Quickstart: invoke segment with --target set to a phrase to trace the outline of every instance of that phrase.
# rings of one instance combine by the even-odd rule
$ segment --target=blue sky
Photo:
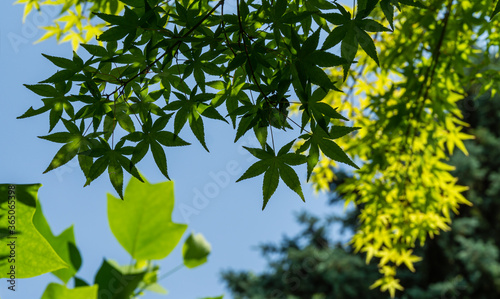
[[[305,167],[297,168],[303,186],[306,204],[281,182],[265,211],[262,211],[262,176],[235,184],[236,179],[254,162],[252,156],[242,149],[241,145],[250,145],[256,141],[250,133],[236,144],[232,143],[235,133],[231,126],[215,121],[205,121],[207,144],[211,152],[207,153],[188,130],[184,129],[181,133],[184,139],[192,143],[189,147],[167,149],[169,173],[175,184],[176,205],[173,217],[174,221],[189,224],[188,231],[201,232],[212,245],[212,252],[206,265],[190,270],[184,268],[160,282],[170,293],[166,296],[148,293],[142,298],[199,298],[224,294],[230,299],[220,279],[220,271],[226,269],[263,271],[265,264],[254,246],[264,242],[279,241],[283,234],[294,235],[299,228],[295,221],[294,213],[305,209],[319,215],[330,213],[333,208],[326,206],[326,194],[314,195],[309,185],[305,184]],[[77,244],[83,257],[83,264],[78,276],[89,282],[93,282],[93,278],[104,258],[116,260],[119,264],[128,264],[131,260],[112,235],[107,221],[106,206],[106,193],[114,192],[108,178],[104,175],[87,187],[83,188],[84,178],[75,161],[46,174],[42,173],[60,146],[36,137],[48,134],[48,115],[21,120],[15,119],[31,106],[40,107],[40,97],[25,88],[22,84],[34,84],[52,75],[57,69],[40,54],[65,57],[71,57],[71,46],[67,43],[57,45],[53,39],[37,44],[32,43],[44,34],[38,27],[49,25],[54,14],[30,14],[22,24],[23,5],[12,5],[12,1],[2,1],[0,5],[0,63],[2,71],[0,83],[0,97],[2,107],[0,111],[0,183],[12,183],[17,184],[42,183],[39,195],[46,217],[54,233],[58,234],[68,227],[74,225]],[[0,280],[0,295],[1,299],[20,298],[40,298],[48,282],[58,282],[57,278],[49,273],[41,276],[18,281],[18,290],[14,293],[8,291],[5,279]],[[154,164],[152,157],[148,155],[137,167],[152,184],[165,180]],[[169,257],[159,262],[163,273],[177,266],[182,261],[180,246]],[[207,197],[209,203],[203,208],[193,202],[197,193]],[[291,140],[290,136],[274,134],[279,145]],[[193,207],[197,213],[189,216],[180,212]],[[230,180],[228,184],[216,178],[229,176]],[[339,239],[338,232],[332,231],[332,239]]]

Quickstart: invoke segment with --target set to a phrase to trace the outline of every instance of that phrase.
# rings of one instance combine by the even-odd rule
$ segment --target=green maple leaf
[[[184,146],[191,144],[181,139],[177,134],[163,130],[167,124],[172,115],[173,114],[167,114],[158,118],[153,124],[150,114],[143,126],[143,132],[133,132],[122,138],[122,140],[129,140],[137,143],[133,148],[131,162],[134,165],[141,161],[151,147],[154,160],[162,174],[169,180],[167,165],[167,160],[165,152],[161,145],[168,147]]]
[[[36,110],[31,107],[22,115],[18,117],[20,119],[34,116],[45,112],[50,110],[49,117],[49,126],[50,124],[49,132],[51,132],[57,124],[62,117],[64,110],[70,117],[74,117],[74,109],[70,102],[71,98],[64,95],[67,91],[66,86],[58,88],[52,86],[47,84],[38,84],[32,85],[24,84],[25,88],[26,87],[38,95],[43,97],[44,106]]]
[[[247,169],[245,173],[237,180],[237,182],[257,176],[264,173],[263,188],[263,210],[264,210],[270,198],[274,193],[279,183],[280,176],[282,180],[288,187],[299,195],[304,202],[305,200],[301,187],[300,181],[296,173],[290,165],[294,166],[302,164],[306,162],[306,157],[303,155],[289,152],[294,141],[292,141],[281,148],[277,155],[270,146],[266,144],[266,150],[261,149],[244,147],[247,150],[253,155],[260,160],[255,163]]]
[[[89,185],[94,180],[97,178],[107,169],[111,183],[121,198],[123,199],[123,170],[125,170],[137,179],[143,181],[134,163],[124,155],[130,155],[133,151],[133,147],[124,146],[125,139],[120,140],[113,149],[110,146],[106,140],[102,138],[99,138],[99,144],[91,149],[87,151],[79,153],[79,154],[92,157],[98,157],[98,159],[93,162],[89,169],[85,186]]]
[[[310,120],[312,115],[316,121],[326,132],[327,126],[331,119],[339,119],[347,121],[349,120],[336,111],[336,108],[334,108],[328,104],[321,101],[326,97],[327,93],[324,89],[318,88],[313,93],[309,98],[307,102],[302,105],[299,109],[304,109],[306,114],[302,117],[305,117],[303,124],[303,128]]]
[[[39,136],[39,138],[58,143],[66,143],[58,151],[47,168],[43,173],[46,173],[67,163],[73,159],[79,153],[89,150],[90,140],[98,136],[103,133],[91,133],[84,136],[84,123],[78,128],[73,122],[63,119],[62,120],[68,132],[59,132],[44,136]],[[80,166],[85,175],[88,176],[89,170],[92,163],[92,158],[84,155],[79,155],[78,158]]]
[[[180,100],[169,103],[164,109],[172,111],[177,110],[174,121],[174,134],[177,135],[187,122],[188,122],[192,132],[204,148],[209,151],[205,141],[204,124],[201,116],[222,121],[227,122],[213,106],[202,103],[205,101],[214,97],[216,95],[201,93],[203,94],[196,94],[197,88],[192,91],[189,99],[184,95],[180,93],[174,92]]]
[[[314,128],[313,133],[300,136],[307,141],[299,148],[298,152],[303,152],[309,148],[309,154],[307,157],[307,179],[309,180],[311,174],[314,167],[319,162],[319,150],[329,158],[336,161],[347,164],[357,169],[360,169],[332,139],[338,138],[359,128],[340,127],[336,126],[332,131],[331,135],[318,126]]]

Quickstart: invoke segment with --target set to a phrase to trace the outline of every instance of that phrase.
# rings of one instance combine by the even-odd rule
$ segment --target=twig
[[[183,35],[182,34],[181,40],[177,41],[172,45],[161,55],[140,72],[130,78],[126,81],[125,81],[110,94],[113,94],[117,92],[121,89],[122,90],[131,82],[141,75],[141,74],[145,73],[168,54],[182,43],[182,39],[187,37],[203,23],[209,16],[213,14],[218,7],[224,3],[224,0],[220,0],[202,19]]]
[[[147,74],[151,68],[168,54],[171,53],[174,48],[179,47],[182,42],[182,39],[187,37],[203,23],[208,17],[214,13],[216,9],[224,3],[224,0],[220,0],[203,18],[182,36],[180,40],[178,40],[172,45],[161,55],[151,63],[144,68],[144,69],[127,80],[121,83],[114,91],[107,95],[108,99],[112,95],[119,92],[118,98],[124,95],[125,87],[131,82],[143,74]],[[112,147],[114,144],[114,129],[116,125],[116,119],[113,120]],[[138,121],[142,126],[142,123],[139,118],[135,114],[126,100],[124,100],[132,111]],[[116,100],[117,99],[113,100],[114,104],[114,116],[116,117]]]
[[[222,0],[221,15],[221,24],[223,32],[225,36],[226,42],[229,48],[233,54],[235,57],[236,55],[236,54],[232,48],[230,44],[230,42],[225,29],[224,14],[224,0]]]
[[[437,43],[432,54],[432,59],[431,64],[427,70],[423,81],[416,98],[418,100],[422,94],[422,92],[424,93],[421,101],[417,103],[417,107],[414,109],[418,109],[415,115],[416,119],[418,125],[419,120],[425,106],[425,102],[428,96],[429,91],[434,77],[436,68],[438,64],[441,52],[440,52],[446,33],[448,23],[452,8],[453,0],[449,0],[447,7],[447,10],[443,19],[443,27]],[[401,182],[406,185],[406,181],[409,176],[409,168],[411,164],[414,155],[413,146],[415,141],[416,133],[414,131],[409,144],[411,153],[410,154],[410,158],[406,164],[405,179]],[[407,148],[408,143],[407,143],[410,133],[411,123],[408,123],[407,130],[405,134],[405,139],[401,153],[404,154]],[[406,194],[406,188],[403,189],[405,196]]]

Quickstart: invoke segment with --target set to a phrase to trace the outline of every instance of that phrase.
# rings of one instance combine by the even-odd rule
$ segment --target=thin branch
[[[156,283],[157,283],[165,278],[166,278],[171,275],[185,267],[183,263],[182,263],[171,270],[164,274],[158,278],[157,277]],[[149,285],[147,285],[135,292],[134,296],[137,296],[145,290]]]
[[[182,43],[182,39],[186,38],[204,22],[207,18],[213,14],[218,7],[224,3],[224,0],[220,0],[202,19],[189,30],[177,41],[172,45],[161,55],[140,72],[130,78],[126,81],[124,81],[120,87],[117,87],[111,94],[118,92],[121,88],[123,90],[128,84],[137,78],[141,75],[147,73],[151,68],[168,54]]]
[[[235,57],[236,55],[236,54],[232,48],[230,44],[230,41],[227,34],[225,29],[224,14],[224,0],[222,0],[221,15],[221,24],[222,28],[226,41],[227,44],[229,48],[233,54]]]
[[[427,99],[430,88],[432,84],[441,53],[441,49],[445,36],[449,18],[451,11],[453,0],[449,0],[449,1],[443,22],[443,28],[440,35],[437,43],[432,54],[432,59],[431,64],[427,70],[424,79],[420,88],[417,95],[416,99],[419,100],[423,92],[424,93],[421,101],[417,102],[417,107],[414,109],[418,109],[415,115],[417,122],[418,122],[425,106],[425,102]],[[405,135],[408,139],[411,126],[412,125],[408,124],[407,131]],[[415,137],[415,134],[413,134],[411,144],[412,155],[414,150],[412,150]],[[406,141],[404,145],[406,147]]]
[[[220,0],[202,19],[189,30],[178,40],[172,45],[161,55],[151,63],[144,69],[127,80],[121,83],[114,91],[107,95],[108,99],[112,95],[119,92],[118,98],[124,95],[125,87],[131,82],[143,74],[147,74],[151,68],[173,50],[177,47],[177,52],[179,47],[182,42],[182,39],[188,37],[195,30],[210,16],[216,11],[216,9],[224,3],[224,0]],[[114,129],[116,125],[116,99],[112,102],[114,102],[114,114],[115,118],[113,121],[112,146],[114,146]],[[139,124],[143,125],[142,123],[126,100],[125,98],[124,101],[129,107],[132,111],[139,123]]]
[[[417,107],[414,108],[419,110],[414,114],[418,125],[419,120],[424,109],[430,88],[432,84],[441,53],[440,50],[444,41],[447,27],[452,8],[453,0],[449,0],[444,18],[443,19],[443,25],[441,33],[432,54],[432,58],[431,63],[429,67],[426,72],[424,79],[418,93],[417,100],[419,100],[423,92],[422,100],[417,103]],[[402,183],[406,185],[406,182],[409,176],[409,168],[411,164],[414,155],[413,146],[415,141],[416,133],[417,132],[413,132],[410,143],[407,143],[410,133],[411,123],[408,123],[407,130],[405,134],[405,141],[403,142],[402,155],[406,151],[408,144],[410,147],[410,158],[405,166],[406,166],[405,177]],[[405,187],[403,191],[406,196],[406,187]],[[413,129],[417,129],[416,127]]]

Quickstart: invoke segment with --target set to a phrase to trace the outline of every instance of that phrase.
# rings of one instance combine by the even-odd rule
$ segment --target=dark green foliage
[[[40,83],[25,86],[43,98],[43,107],[36,109],[30,108],[21,118],[49,112],[49,133],[62,121],[68,131],[42,137],[50,141],[65,143],[53,159],[46,172],[65,164],[77,156],[88,185],[107,170],[112,184],[122,198],[124,170],[141,180],[135,165],[150,151],[159,170],[168,179],[166,147],[188,145],[179,135],[187,124],[201,145],[208,151],[205,139],[205,120],[210,119],[231,122],[236,131],[235,141],[252,129],[264,150],[268,142],[275,152],[272,130],[300,129],[309,133],[298,137],[308,145],[301,152],[310,147],[307,158],[294,165],[307,164],[308,174],[318,162],[320,151],[330,158],[358,168],[333,140],[351,131],[333,131],[331,120],[348,120],[323,101],[329,92],[340,92],[323,67],[343,67],[346,76],[360,46],[378,64],[377,51],[369,32],[390,31],[370,15],[380,1],[359,1],[356,13],[350,14],[340,3],[323,0],[236,1],[236,11],[224,11],[224,1],[195,0],[191,1],[121,0],[125,6],[120,16],[114,7],[105,13],[100,5],[93,6],[92,13],[109,26],[97,39],[105,46],[85,44],[81,45],[91,56],[86,62],[75,53],[72,59],[43,55],[61,70]],[[276,187],[280,178],[303,199],[300,182],[294,170],[285,164],[266,170],[263,188],[264,208]],[[386,1],[380,4],[384,11],[392,11],[402,4],[415,5],[414,1]],[[300,124],[289,118],[289,109],[292,103],[300,104],[299,111],[304,115]],[[341,58],[327,51],[337,43],[342,43]],[[122,127],[126,135],[115,141],[115,135]],[[173,129],[167,128],[172,117]],[[323,43],[322,34],[327,37]]]
[[[279,183],[279,177],[291,189],[295,192],[304,200],[304,195],[303,195],[298,176],[290,166],[300,165],[306,160],[305,156],[295,153],[289,153],[294,141],[292,141],[281,148],[276,155],[274,151],[267,143],[264,150],[257,148],[249,148],[245,147],[250,153],[260,160],[251,166],[238,180],[239,181],[257,176],[264,173],[263,190],[264,203],[262,208],[264,209],[269,199],[275,191]]]

